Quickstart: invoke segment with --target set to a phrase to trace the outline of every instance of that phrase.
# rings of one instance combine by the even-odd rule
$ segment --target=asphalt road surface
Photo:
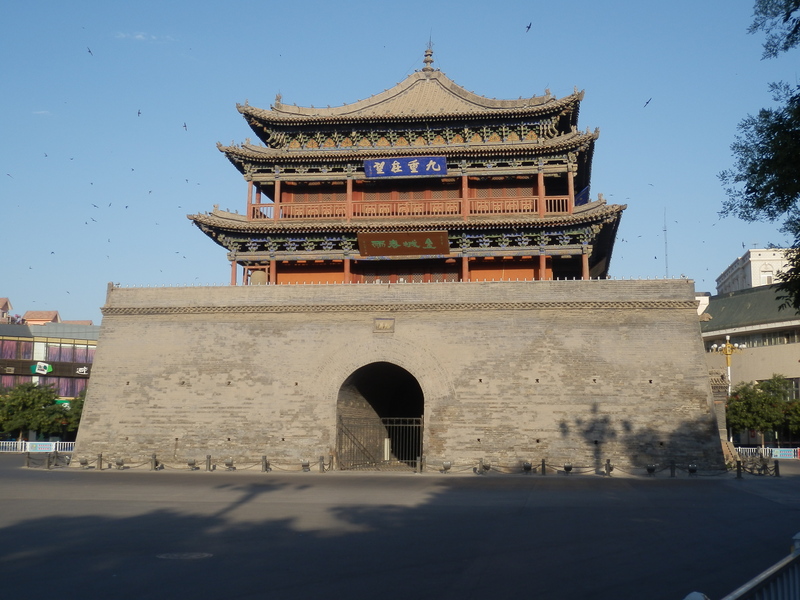
[[[653,478],[586,475],[530,475],[410,473],[288,473],[121,470],[25,469],[22,455],[0,454],[0,598],[237,600],[242,599],[429,599],[680,600],[691,591],[702,591],[713,600],[719,599],[788,554],[793,536],[800,531],[800,463],[781,461],[781,478],[731,475],[669,478],[668,471]]]

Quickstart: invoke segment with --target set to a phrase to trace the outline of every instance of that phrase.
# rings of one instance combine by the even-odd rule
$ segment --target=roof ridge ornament
[[[432,47],[432,43],[431,45],[430,41],[428,47],[425,52],[425,57],[423,61],[425,65],[422,70],[424,72],[432,72],[435,70],[430,66],[434,62],[432,56],[433,52]]]

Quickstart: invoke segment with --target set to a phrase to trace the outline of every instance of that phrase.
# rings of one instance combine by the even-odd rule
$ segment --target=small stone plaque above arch
[[[376,333],[394,333],[395,327],[395,318],[375,318],[373,332]]]

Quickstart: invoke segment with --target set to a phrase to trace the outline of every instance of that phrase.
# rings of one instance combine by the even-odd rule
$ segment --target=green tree
[[[727,198],[723,206],[722,215],[734,215],[749,221],[764,219],[772,221],[783,219],[781,230],[793,237],[788,269],[778,274],[782,302],[781,308],[792,308],[800,314],[800,169],[796,168],[800,160],[800,87],[780,82],[769,85],[776,106],[760,110],[756,116],[748,115],[738,126],[738,133],[731,147],[735,161],[734,166],[718,175],[724,185]],[[771,58],[797,47],[800,42],[800,0],[757,0],[754,9],[754,21],[749,29],[749,33],[766,32],[763,58]]]
[[[728,401],[726,412],[727,425],[734,431],[753,430],[762,432],[779,430],[787,422],[787,410],[790,405],[788,401],[791,388],[791,383],[781,375],[773,375],[770,379],[758,383],[748,382],[738,384],[734,389]]]
[[[28,430],[34,430],[45,434],[60,430],[59,411],[64,412],[55,402],[58,397],[54,389],[48,386],[41,386],[31,383],[25,383],[9,389],[4,390],[0,398],[0,429],[9,433],[18,432],[20,440]]]
[[[800,432],[800,401],[794,400],[787,404],[785,412],[785,424],[788,430],[792,433],[796,433]]]
[[[61,412],[59,420],[62,433],[67,432],[72,432],[77,431],[80,423],[86,392],[84,389],[76,398],[70,401],[68,405],[58,405]]]

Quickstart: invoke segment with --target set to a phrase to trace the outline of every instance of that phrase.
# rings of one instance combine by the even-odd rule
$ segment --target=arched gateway
[[[337,460],[339,469],[375,469],[416,467],[419,459],[422,455],[422,435],[424,404],[424,395],[417,379],[405,369],[389,362],[374,362],[359,368],[346,379],[339,390],[337,401]]]

